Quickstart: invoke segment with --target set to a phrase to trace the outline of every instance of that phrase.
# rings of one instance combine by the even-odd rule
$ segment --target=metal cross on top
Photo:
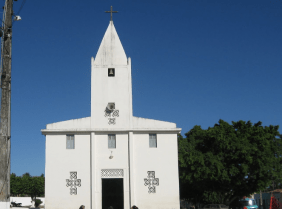
[[[112,13],[118,13],[118,11],[113,11],[112,9],[112,5],[111,7],[111,11],[105,11],[105,13],[111,13],[111,22],[112,20]]]

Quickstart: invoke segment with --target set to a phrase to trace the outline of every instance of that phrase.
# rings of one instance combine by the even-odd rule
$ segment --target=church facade
[[[179,184],[177,134],[182,130],[173,123],[136,117],[133,116],[132,101],[131,59],[127,58],[124,50],[112,21],[110,22],[95,58],[91,57],[91,116],[84,118],[65,121],[49,124],[41,131],[46,137],[45,192],[45,209],[70,208],[78,209],[82,204],[88,209],[106,209],[111,206],[115,209],[129,208],[134,205],[142,209],[164,208],[171,209],[179,209]]]

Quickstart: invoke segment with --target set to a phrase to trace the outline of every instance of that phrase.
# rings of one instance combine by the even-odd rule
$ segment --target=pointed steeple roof
[[[127,58],[124,50],[113,23],[113,21],[110,21],[110,23],[106,31],[97,53],[96,56],[95,60],[94,65],[111,65],[109,66],[118,65],[127,65]]]

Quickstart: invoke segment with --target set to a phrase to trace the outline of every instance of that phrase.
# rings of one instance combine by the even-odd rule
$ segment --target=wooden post
[[[264,208],[262,207],[263,205],[262,195],[262,191],[260,189],[260,209]]]
[[[1,113],[0,136],[0,209],[6,209],[10,207],[10,151],[11,145],[10,141],[11,131],[10,126],[11,128],[11,51],[12,29],[13,1],[14,0],[6,0],[4,10],[3,26],[2,49],[1,59],[2,59],[1,84]]]

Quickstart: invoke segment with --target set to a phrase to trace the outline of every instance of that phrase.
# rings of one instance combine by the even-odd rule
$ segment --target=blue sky
[[[282,125],[281,98],[282,88],[281,80],[282,74],[282,0],[140,0],[50,0],[46,1],[26,0],[20,14],[22,21],[14,22],[13,29],[12,68],[12,139],[11,172],[21,175],[27,171],[32,175],[40,175],[45,170],[45,138],[40,131],[49,123],[90,116],[90,57],[95,57],[111,16],[105,13],[111,6],[120,13],[113,15],[114,23],[126,53],[132,60],[133,100],[133,112],[135,116],[174,122],[182,129],[182,135],[197,125],[201,125],[205,129],[222,119],[228,122],[242,120],[255,122],[262,121],[264,125]],[[18,0],[14,5],[14,12],[17,14],[24,0]]]

